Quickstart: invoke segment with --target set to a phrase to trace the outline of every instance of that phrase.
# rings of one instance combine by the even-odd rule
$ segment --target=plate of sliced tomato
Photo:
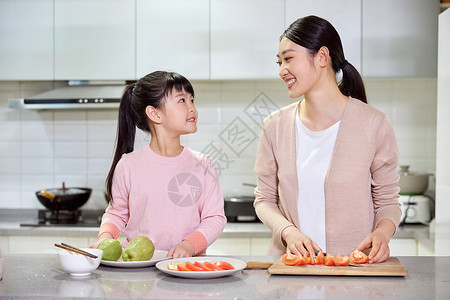
[[[242,271],[246,266],[245,262],[237,259],[225,257],[216,257],[201,256],[197,257],[191,257],[167,260],[156,263],[156,268],[162,272],[169,275],[180,277],[196,279],[205,279],[216,278],[230,275]]]

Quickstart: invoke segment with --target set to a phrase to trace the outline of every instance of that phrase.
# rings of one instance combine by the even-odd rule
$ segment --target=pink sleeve
[[[104,233],[107,232],[112,234],[114,239],[116,239],[120,236],[121,232],[121,230],[115,225],[111,223],[105,223],[101,225],[100,228],[98,236],[99,236]]]
[[[194,231],[193,233],[188,236],[184,239],[192,244],[194,248],[194,255],[195,255],[201,252],[206,249],[207,245],[207,241],[204,235],[201,233],[197,231]]]
[[[191,234],[188,237],[184,238],[193,244],[196,254],[203,251],[210,245],[221,235],[226,224],[226,219],[224,211],[224,202],[222,190],[220,184],[219,177],[216,169],[214,163],[211,158],[207,157],[204,163],[205,171],[204,169],[205,196],[201,202],[201,206],[199,207],[201,219],[199,227]]]

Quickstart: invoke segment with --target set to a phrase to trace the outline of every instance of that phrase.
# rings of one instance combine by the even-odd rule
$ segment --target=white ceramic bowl
[[[97,269],[101,261],[103,251],[99,249],[83,248],[79,248],[97,256],[96,259],[69,251],[65,250],[60,250],[58,253],[60,263],[64,270],[68,272],[71,276],[85,276],[89,275],[93,270]]]

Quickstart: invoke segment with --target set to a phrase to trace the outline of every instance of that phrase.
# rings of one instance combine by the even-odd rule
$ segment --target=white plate
[[[158,262],[155,266],[163,273],[175,276],[187,278],[198,279],[203,279],[216,278],[226,276],[242,271],[246,266],[245,262],[237,259],[224,257],[212,257],[205,256],[201,257],[192,257],[169,260]],[[167,264],[175,262],[173,261],[188,262],[194,263],[195,261],[202,262],[207,261],[213,263],[220,261],[227,262],[233,265],[235,269],[231,270],[217,271],[175,271],[167,269]]]
[[[137,268],[153,266],[158,262],[169,259],[171,259],[166,257],[168,252],[168,251],[159,250],[155,250],[153,257],[150,260],[146,261],[138,261],[124,262],[121,257],[116,261],[111,261],[101,260],[101,264],[107,266],[117,267],[124,268]]]

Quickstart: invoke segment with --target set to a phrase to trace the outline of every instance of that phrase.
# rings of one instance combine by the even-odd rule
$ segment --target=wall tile
[[[60,158],[82,158],[86,157],[87,151],[87,146],[85,141],[55,141],[54,144],[54,156]]]
[[[19,140],[14,140],[4,141],[0,140],[0,157],[20,157],[21,153],[21,144]]]
[[[6,158],[0,157],[0,173],[1,175],[20,174],[21,172],[21,162],[20,158]]]
[[[25,140],[21,142],[21,156],[25,158],[51,158],[53,157],[55,153],[53,149],[53,145],[51,141],[27,141]]]
[[[55,158],[54,163],[54,170],[55,174],[64,175],[85,175],[87,170],[86,163],[86,159],[84,158]]]
[[[22,174],[33,175],[42,174],[44,173],[53,174],[54,170],[54,163],[52,158],[38,158],[40,159],[32,158],[27,158],[23,157],[21,160],[21,167],[20,169]]]

